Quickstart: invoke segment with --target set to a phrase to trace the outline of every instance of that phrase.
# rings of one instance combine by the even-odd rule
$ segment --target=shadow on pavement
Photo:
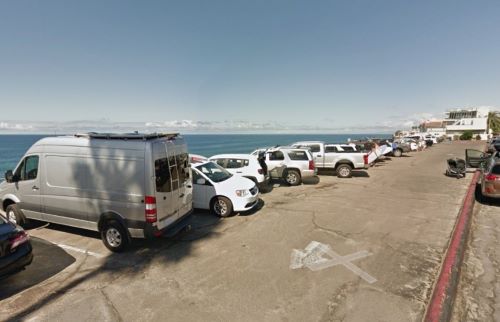
[[[44,281],[57,274],[75,262],[75,258],[70,255],[64,250],[56,245],[35,237],[31,237],[31,242],[33,246],[33,251],[34,255],[33,262],[22,271],[6,278],[0,281],[0,301],[25,290]]]
[[[262,199],[259,199],[259,200],[256,206],[250,210],[248,211],[242,212],[241,211],[239,215],[242,216],[251,216],[255,214],[259,211],[264,207],[265,203]]]
[[[319,176],[313,176],[315,177],[305,178],[303,180],[303,184],[310,185],[315,185],[320,183],[320,179]]]

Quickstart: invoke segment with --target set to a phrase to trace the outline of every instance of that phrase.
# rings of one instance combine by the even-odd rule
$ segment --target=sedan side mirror
[[[14,179],[14,176],[12,170],[9,170],[5,172],[5,179],[8,183],[12,183]]]

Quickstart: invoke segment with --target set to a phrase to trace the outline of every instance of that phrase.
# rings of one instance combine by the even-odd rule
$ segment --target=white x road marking
[[[290,269],[298,269],[306,267],[313,271],[316,271],[335,266],[342,265],[371,284],[377,281],[375,278],[355,265],[351,263],[351,261],[373,255],[366,250],[343,256],[340,255],[331,249],[329,245],[323,244],[313,240],[303,251],[295,249],[292,251],[291,258]],[[325,254],[332,258],[330,259],[323,257]]]

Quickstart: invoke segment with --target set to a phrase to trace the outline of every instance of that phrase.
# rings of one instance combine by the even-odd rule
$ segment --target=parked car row
[[[189,155],[185,140],[178,133],[132,134],[87,133],[70,136],[44,138],[35,143],[26,153],[13,171],[6,171],[4,182],[0,183],[1,209],[5,212],[6,220],[0,222],[3,227],[13,227],[17,234],[22,234],[19,227],[31,219],[91,230],[99,232],[105,246],[112,251],[119,252],[127,248],[134,238],[155,238],[183,226],[194,208],[207,209],[219,216],[226,217],[233,213],[251,210],[258,204],[260,190],[267,186],[271,180],[282,180],[292,186],[301,184],[304,179],[316,176],[319,170],[332,170],[341,178],[351,177],[354,171],[366,171],[377,158],[388,154],[398,155],[398,150],[408,151],[404,142],[397,143],[383,140],[373,141],[370,146],[352,142],[333,144],[317,141],[296,142],[287,146],[260,148],[248,154],[219,154],[208,158],[198,155]],[[2,244],[0,256],[5,256],[7,247]],[[10,245],[10,251],[17,247]]]

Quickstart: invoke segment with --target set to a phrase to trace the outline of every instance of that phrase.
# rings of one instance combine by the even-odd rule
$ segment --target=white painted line
[[[351,261],[373,255],[367,251],[361,251],[349,255],[343,256],[340,255],[331,249],[329,245],[324,244],[314,241],[312,241],[303,251],[294,249],[292,252],[291,257],[290,269],[297,269],[306,267],[313,271],[316,271],[331,267],[338,265],[342,265],[354,273],[362,278],[367,282],[371,284],[376,282],[378,280],[352,263]],[[323,258],[325,254],[330,256],[331,259]]]
[[[87,250],[82,249],[71,246],[66,245],[62,244],[56,244],[57,246],[62,248],[68,250],[85,254],[91,256],[99,258],[101,258],[105,257],[104,255],[93,252],[91,252]]]

